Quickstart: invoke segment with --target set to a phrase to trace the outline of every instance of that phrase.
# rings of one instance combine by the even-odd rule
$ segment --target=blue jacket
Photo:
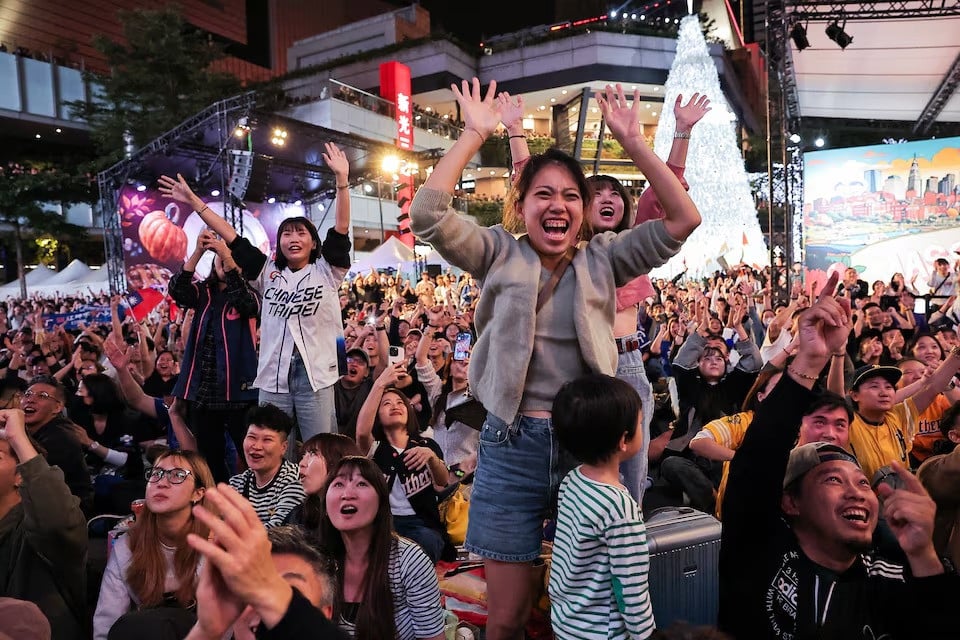
[[[223,401],[238,402],[257,401],[258,391],[252,386],[257,374],[256,324],[260,309],[260,300],[237,271],[227,271],[226,276],[227,287],[221,291],[216,284],[193,281],[193,273],[181,270],[170,281],[168,293],[179,306],[196,310],[185,347],[181,372],[172,395],[189,400],[196,400],[201,377],[200,351],[205,333],[209,330],[213,332],[217,363],[217,389],[223,390]]]

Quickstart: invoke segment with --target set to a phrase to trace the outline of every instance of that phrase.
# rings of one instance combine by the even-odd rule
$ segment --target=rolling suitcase
[[[645,521],[650,558],[648,582],[657,627],[663,629],[679,620],[698,625],[715,625],[718,611],[718,567],[721,527],[720,522],[712,516],[688,507],[664,507],[653,512]]]

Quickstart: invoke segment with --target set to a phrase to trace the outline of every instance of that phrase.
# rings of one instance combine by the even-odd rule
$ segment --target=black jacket
[[[801,414],[815,395],[785,375],[758,409],[748,432],[731,464],[723,508],[724,516],[720,556],[720,602],[719,627],[740,640],[784,639],[799,640],[901,640],[957,637],[954,608],[960,600],[960,577],[952,572],[924,578],[913,578],[908,567],[876,550],[861,554],[851,568],[838,575],[814,563],[803,553],[790,526],[783,518],[780,507],[781,487],[789,454],[798,436]]]

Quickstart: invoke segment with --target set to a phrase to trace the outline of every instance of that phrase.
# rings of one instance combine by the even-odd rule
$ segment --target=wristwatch
[[[99,448],[99,444],[95,441],[91,441],[91,443],[87,446],[87,450],[90,452],[94,452],[95,451]]]

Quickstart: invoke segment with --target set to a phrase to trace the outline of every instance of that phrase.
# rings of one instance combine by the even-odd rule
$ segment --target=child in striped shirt
[[[551,572],[548,585],[553,629],[557,639],[644,639],[651,635],[655,627],[647,580],[649,562],[646,535],[640,507],[620,482],[619,464],[637,454],[642,444],[642,419],[640,397],[628,383],[605,375],[593,374],[565,384],[556,397],[552,409],[553,423],[559,443],[583,463],[565,477],[560,486],[559,506]]]

